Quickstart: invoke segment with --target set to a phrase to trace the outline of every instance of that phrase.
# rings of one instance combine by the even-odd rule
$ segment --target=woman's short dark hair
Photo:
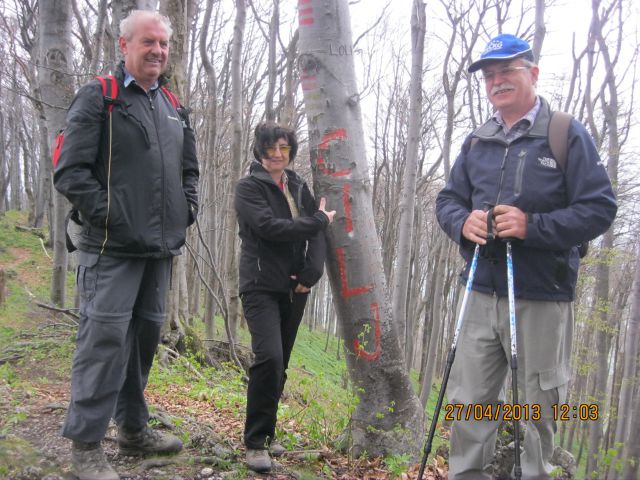
[[[286,139],[291,149],[289,156],[289,163],[293,162],[297,153],[298,145],[297,139],[295,133],[292,129],[277,124],[273,122],[262,122],[256,126],[254,139],[253,150],[254,157],[260,162],[264,158],[268,157],[266,149],[272,146],[281,138]]]

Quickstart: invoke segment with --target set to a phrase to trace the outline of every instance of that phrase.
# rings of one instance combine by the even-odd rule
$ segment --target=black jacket
[[[95,80],[82,87],[74,98],[67,115],[63,141],[54,173],[54,185],[81,214],[83,229],[78,248],[90,252],[100,252],[104,246],[104,255],[131,257],[165,257],[178,254],[185,241],[186,227],[194,221],[198,209],[197,186],[199,174],[193,130],[189,127],[186,113],[183,108],[176,109],[160,88],[147,93],[133,81],[126,89],[123,83],[124,73],[121,67],[116,74],[119,92],[110,119],[106,109],[99,81]],[[112,128],[112,146],[108,145]]]
[[[294,171],[286,170],[289,189],[295,200],[300,216],[293,220],[285,195],[260,163],[253,162],[250,168],[250,174],[239,181],[235,193],[235,206],[239,228],[239,234],[242,242],[239,266],[239,293],[255,290],[288,292],[297,282],[311,288],[322,276],[326,250],[325,238],[323,231],[329,222],[325,214],[317,210],[314,199],[305,182]],[[293,274],[298,278],[295,283],[290,278]]]

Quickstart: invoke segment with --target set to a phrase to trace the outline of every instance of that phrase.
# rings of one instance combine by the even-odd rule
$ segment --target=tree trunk
[[[268,51],[268,61],[267,65],[268,73],[268,86],[265,98],[265,117],[267,121],[275,121],[275,112],[273,107],[276,81],[276,42],[279,31],[279,0],[273,0],[273,7],[271,20],[269,26]]]
[[[640,389],[636,388],[635,404],[630,411],[629,433],[625,445],[625,453],[624,457],[626,460],[622,479],[631,480],[639,478],[640,467]]]
[[[184,0],[163,0],[160,13],[168,17],[173,31],[170,41],[169,58],[167,73],[169,79],[168,88],[176,94],[180,99],[184,98],[187,35],[186,34],[187,26],[186,5]],[[184,322],[188,319],[188,308],[189,300],[186,286],[187,280],[186,255],[180,255],[173,258],[171,285],[167,298],[167,315],[163,329],[163,341],[173,349],[182,344],[181,340],[185,334]],[[153,10],[157,2],[143,2],[138,0],[137,8]]]
[[[613,447],[618,450],[623,450],[623,445],[632,443],[635,432],[629,428],[630,420],[634,417],[638,417],[637,412],[632,411],[633,395],[634,389],[638,380],[638,360],[640,336],[640,246],[636,258],[635,280],[633,288],[632,309],[627,328],[624,350],[624,366],[617,412],[618,416],[615,438]],[[618,471],[614,468],[610,477],[614,480],[618,479]],[[615,460],[622,457],[621,451],[614,460],[615,466]],[[635,462],[639,461],[636,454]],[[632,458],[624,458],[628,461]]]
[[[242,134],[243,130],[242,87],[241,65],[246,15],[246,6],[244,0],[236,0],[236,13],[232,49],[231,72],[232,82],[231,116],[232,132],[232,154],[229,181],[229,185],[235,186],[241,176],[242,160]],[[226,231],[224,244],[227,250],[226,255],[225,275],[228,304],[227,332],[230,342],[235,341],[236,336],[240,305],[238,296],[239,280],[238,264],[236,252],[237,248],[237,226],[235,209],[231,198],[233,189],[228,197],[226,217]]]
[[[620,142],[617,117],[619,112],[615,67],[619,51],[610,56],[609,43],[604,39],[603,24],[607,22],[607,17],[601,18],[600,0],[592,0],[592,18],[589,41],[593,48],[597,42],[599,56],[602,60],[606,73],[602,88],[597,97],[604,115],[604,125],[601,133],[597,135],[593,127],[598,121],[594,115],[592,99],[588,98],[589,112],[589,122],[592,127],[592,133],[601,143],[605,134],[608,136],[607,169],[616,194],[618,189],[618,162],[620,154]],[[597,332],[595,345],[597,354],[596,384],[595,397],[601,411],[606,411],[606,388],[609,370],[608,362],[612,340],[612,332],[616,330],[610,310],[609,286],[610,264],[609,254],[613,251],[614,241],[613,226],[603,236],[601,259],[597,271],[595,295],[597,299],[599,322],[601,326]],[[587,461],[587,475],[598,477],[598,461],[603,435],[603,419],[601,415],[597,420],[589,424],[589,453]],[[588,76],[592,75],[595,64],[593,59],[594,51],[590,51]],[[601,92],[605,91],[609,94],[607,99]],[[587,89],[587,95],[592,93]]]
[[[437,263],[437,268],[434,270],[435,288],[433,299],[432,316],[432,328],[426,358],[425,369],[420,394],[421,405],[426,406],[429,396],[434,376],[438,347],[441,338],[442,328],[444,324],[444,320],[441,315],[445,276],[444,271],[448,249],[447,240],[444,236],[444,232],[439,232],[439,251]]]
[[[402,344],[401,349],[406,352],[405,337],[407,325],[407,301],[410,272],[410,265],[416,191],[416,171],[422,112],[422,83],[424,48],[424,39],[426,27],[425,10],[425,3],[420,0],[413,0],[411,23],[412,53],[412,65],[410,87],[410,107],[408,133],[407,154],[403,177],[402,191],[400,198],[400,217],[398,227],[397,259],[395,268],[392,303],[392,315],[398,327],[398,336]]]
[[[172,28],[171,46],[169,54],[168,64],[166,74],[169,78],[169,88],[178,93],[180,99],[185,99],[185,90],[188,53],[188,31],[189,25],[187,19],[187,0],[162,0],[160,6],[160,13],[167,16],[170,20]]]
[[[299,64],[309,129],[309,142],[314,181],[314,189],[318,197],[326,197],[329,207],[339,211],[327,234],[329,246],[328,271],[339,321],[347,352],[347,367],[360,400],[351,418],[350,427],[353,455],[357,457],[365,452],[370,455],[409,454],[415,456],[419,451],[424,431],[424,418],[421,406],[410,384],[388,302],[379,241],[374,222],[370,181],[367,168],[361,114],[355,76],[349,12],[347,0],[301,0],[298,12],[299,16],[300,48]]]
[[[533,49],[534,62],[539,63],[540,61],[540,54],[546,32],[546,28],[544,19],[545,7],[545,0],[536,0],[535,7],[535,26],[533,46],[532,51]]]
[[[52,0],[39,4],[40,50],[40,66],[38,70],[38,78],[41,97],[43,101],[50,141],[49,146],[53,145],[54,133],[60,130],[64,124],[66,112],[74,93],[73,77],[69,74],[72,58],[71,29],[71,8],[69,0]],[[65,219],[69,206],[68,201],[57,192],[53,195],[55,208],[54,219],[52,231],[54,251],[51,287],[51,300],[54,305],[64,306],[65,299],[67,264],[67,252],[65,240]]]

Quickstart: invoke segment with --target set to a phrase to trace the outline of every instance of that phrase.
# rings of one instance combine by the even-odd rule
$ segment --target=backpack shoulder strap
[[[164,86],[160,87],[163,93],[164,93],[171,103],[176,110],[180,107],[180,102],[177,96],[172,92]]]
[[[111,113],[113,109],[115,101],[118,95],[118,85],[117,81],[113,75],[109,75],[105,77],[101,76],[97,76],[96,79],[100,82],[102,91],[102,95],[104,99],[107,111]]]
[[[561,171],[564,173],[566,170],[568,150],[568,129],[573,116],[567,113],[559,111],[552,112],[548,130],[548,139],[551,151]]]

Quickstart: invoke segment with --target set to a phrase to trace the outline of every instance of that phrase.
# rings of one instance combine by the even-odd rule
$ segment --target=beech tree
[[[73,53],[71,41],[71,11],[70,0],[52,0],[47,2],[41,2],[39,6],[39,57],[38,80],[49,132],[50,146],[53,146],[54,134],[63,127],[67,108],[73,98],[74,88],[73,78],[70,74]],[[67,264],[67,252],[65,240],[65,217],[70,207],[68,201],[56,191],[53,195],[54,205],[53,232],[54,257],[51,290],[51,300],[55,304],[63,307],[65,299]]]
[[[422,83],[424,48],[424,39],[426,27],[425,8],[424,2],[420,0],[414,0],[412,7],[411,23],[412,45],[412,60],[410,94],[410,107],[407,152],[407,159],[405,165],[400,203],[400,217],[398,231],[397,259],[393,285],[393,293],[392,314],[399,327],[399,337],[402,347],[406,346],[408,340],[406,335],[408,321],[407,310],[408,292],[410,273],[411,247],[413,242],[413,233],[418,151],[422,109]],[[407,355],[407,366],[410,362],[410,355]]]
[[[350,429],[353,454],[383,455],[405,453],[417,454],[425,431],[423,411],[409,381],[390,308],[379,240],[376,233],[372,208],[371,187],[366,160],[360,102],[355,76],[349,9],[347,0],[300,0],[299,5],[299,67],[308,123],[310,156],[316,197],[326,197],[328,206],[339,211],[328,231],[328,272],[333,292],[334,302],[346,348],[348,370],[360,400],[351,418]]]

